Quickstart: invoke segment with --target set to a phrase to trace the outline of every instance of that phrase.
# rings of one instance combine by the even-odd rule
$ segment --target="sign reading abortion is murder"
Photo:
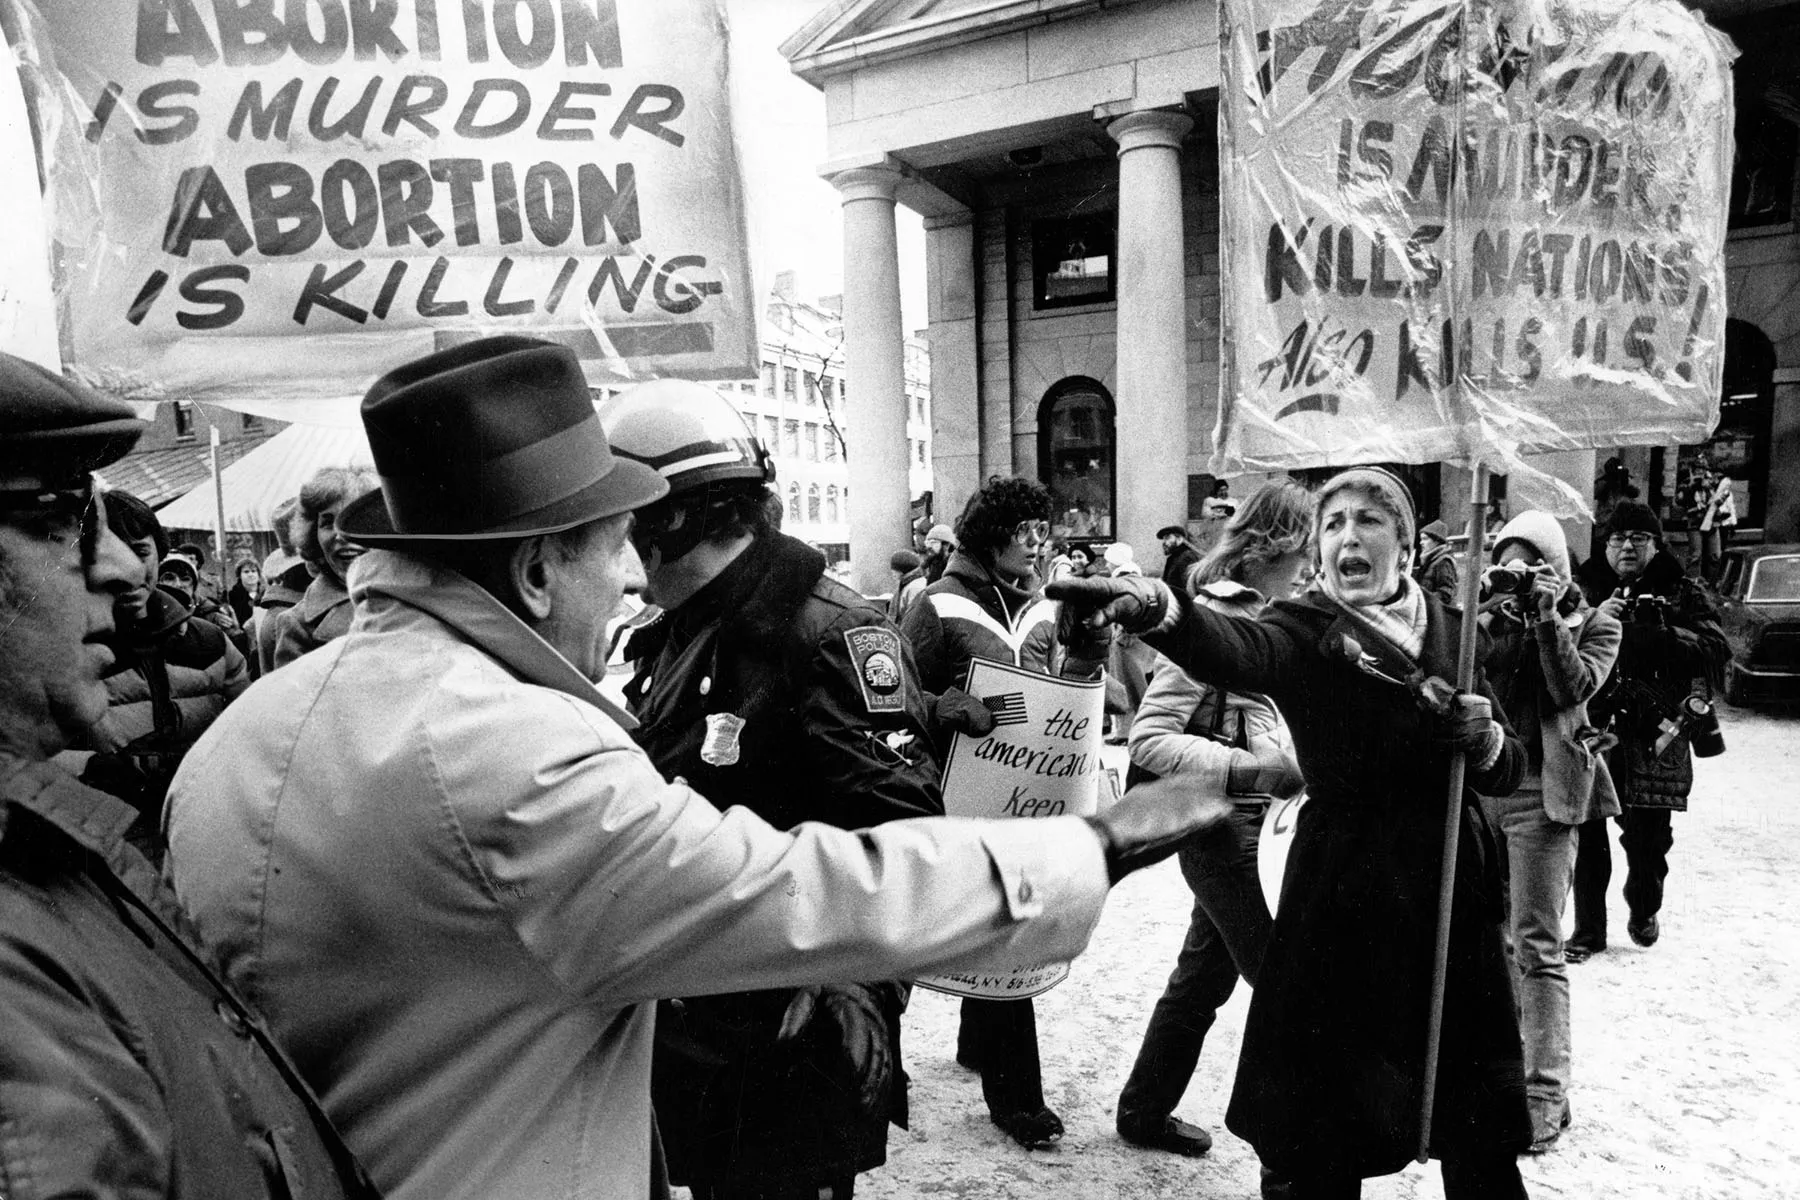
[[[241,404],[358,395],[377,374],[410,358],[480,334],[517,331],[573,345],[595,381],[674,371],[692,378],[753,372],[756,353],[741,182],[727,102],[727,36],[722,0],[3,0],[16,13],[35,101],[72,367],[119,392]]]
[[[1704,440],[1717,421],[1725,312],[1724,240],[1733,143],[1730,44],[1675,0],[1226,0],[1221,118],[1225,380],[1217,436],[1221,470],[1281,469],[1381,461],[1477,460],[1501,467],[1520,451]]]
[[[1064,815],[1091,815],[1096,812],[1102,779],[1101,751],[1104,692],[1103,683],[1066,680],[979,658],[972,660],[966,690],[986,702],[996,715],[995,729],[984,738],[957,733],[943,771],[943,799],[949,816],[1032,819]],[[994,968],[936,975],[918,980],[925,986],[959,996],[992,999],[1022,999],[1044,993],[1068,976],[1068,962],[992,964]]]

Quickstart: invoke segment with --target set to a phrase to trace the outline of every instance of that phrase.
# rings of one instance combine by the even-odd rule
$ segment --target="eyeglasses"
[[[1652,534],[1645,532],[1632,532],[1628,534],[1612,534],[1606,540],[1606,545],[1611,548],[1621,548],[1628,542],[1635,548],[1641,549],[1650,545],[1655,540]]]
[[[1050,532],[1050,525],[1048,521],[1039,520],[1035,521],[1028,520],[1019,522],[1014,531],[1014,537],[1024,540],[1028,546],[1034,546],[1042,543],[1048,539]]]

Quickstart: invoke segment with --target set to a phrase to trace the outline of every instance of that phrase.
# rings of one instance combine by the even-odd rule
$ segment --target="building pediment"
[[[867,65],[940,51],[946,48],[1091,13],[1103,7],[1103,0],[833,0],[779,47],[796,74],[821,88],[826,77]],[[1104,0],[1104,7],[1117,8],[1146,0]]]

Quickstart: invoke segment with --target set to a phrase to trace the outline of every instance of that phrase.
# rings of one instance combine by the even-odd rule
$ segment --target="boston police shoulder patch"
[[[900,637],[894,630],[878,626],[864,626],[847,630],[844,635],[866,706],[869,713],[902,712],[905,707],[905,680],[903,670],[903,655]]]

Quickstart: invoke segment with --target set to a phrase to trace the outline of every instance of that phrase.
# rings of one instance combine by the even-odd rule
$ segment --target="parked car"
[[[1800,543],[1736,547],[1725,553],[1719,579],[1719,605],[1732,653],[1725,675],[1725,699],[1734,704],[1800,699]]]

